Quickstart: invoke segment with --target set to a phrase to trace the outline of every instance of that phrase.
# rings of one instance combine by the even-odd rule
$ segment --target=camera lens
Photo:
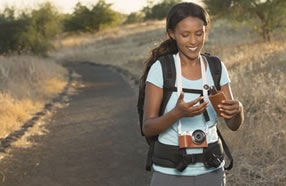
[[[192,139],[195,144],[202,144],[205,140],[206,136],[204,132],[205,131],[199,130],[195,130],[192,135]]]

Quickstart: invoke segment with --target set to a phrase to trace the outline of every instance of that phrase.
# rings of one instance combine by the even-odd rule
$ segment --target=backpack
[[[162,68],[163,80],[163,96],[162,101],[160,107],[159,116],[163,115],[165,109],[175,87],[176,75],[176,70],[173,55],[169,53],[169,55],[159,57],[158,59],[160,62]],[[221,90],[220,84],[221,74],[222,69],[221,62],[218,57],[212,56],[206,53],[202,55],[205,56],[208,62],[213,80],[215,86],[217,90]],[[140,125],[141,135],[144,136],[143,129],[143,119],[144,111],[143,106],[144,108],[145,92],[145,85],[146,77],[142,76],[139,83],[139,93],[137,105],[137,111],[139,115],[139,121]],[[148,154],[147,155],[146,168],[147,172],[151,170],[152,162],[152,156],[154,149],[154,144],[158,139],[158,135],[149,137],[145,136],[145,138],[149,146]],[[224,151],[228,158],[230,163],[228,167],[225,167],[225,170],[230,170],[233,165],[233,159],[231,154],[219,130],[217,129],[218,136],[219,136],[222,142],[223,147]],[[207,119],[209,115],[204,111],[204,115]],[[202,94],[202,92],[197,92],[195,89],[193,93],[198,93]],[[147,70],[148,72],[151,66],[149,66]],[[203,101],[201,99],[201,104]]]

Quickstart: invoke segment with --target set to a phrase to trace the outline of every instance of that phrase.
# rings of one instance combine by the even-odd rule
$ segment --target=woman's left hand
[[[227,118],[225,119],[230,119],[234,117],[236,115],[241,112],[241,103],[237,100],[225,100],[219,105],[218,106],[220,110],[221,112],[222,110],[222,117]]]

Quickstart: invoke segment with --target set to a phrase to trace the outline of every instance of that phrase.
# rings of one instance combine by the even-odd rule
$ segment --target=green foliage
[[[22,28],[25,26],[26,22],[26,21],[22,19],[16,20],[14,14],[15,16],[15,10],[12,8],[6,8],[2,14],[0,14],[0,53],[6,53],[12,50],[16,50],[18,47],[19,36],[22,31]]]
[[[20,43],[23,47],[24,45],[26,50],[30,51],[36,54],[46,54],[47,51],[52,48],[52,46],[49,41],[50,39],[54,38],[57,34],[61,32],[62,28],[60,23],[61,21],[59,14],[56,9],[57,8],[53,7],[50,3],[43,3],[38,10],[33,10],[29,18],[29,24],[26,25],[25,32],[23,32],[21,36]]]
[[[120,14],[111,9],[111,4],[105,3],[105,1],[103,0],[99,0],[99,2],[95,5],[94,5],[90,8],[89,8],[85,6],[80,3],[77,3],[77,4],[72,15],[68,17],[64,23],[65,31],[76,31],[93,32],[98,31],[104,28],[115,25],[120,23]]]
[[[225,17],[233,19],[241,23],[247,23],[257,32],[262,36],[265,41],[271,41],[271,35],[274,30],[281,28],[286,28],[286,22],[284,18],[286,15],[286,1],[278,0],[203,0],[209,11],[211,15],[218,17]]]
[[[130,13],[127,17],[126,22],[125,20],[124,24],[128,24],[141,22],[144,21],[144,16],[142,12],[134,12]]]
[[[144,7],[142,11],[144,12],[145,16],[145,20],[154,19],[160,19],[158,20],[164,19],[167,15],[170,8],[177,3],[181,2],[181,0],[162,0],[161,2],[155,5],[154,6],[150,5],[146,7]]]
[[[40,5],[39,9],[33,10],[29,13],[21,13],[17,18],[15,15],[15,9],[11,8],[6,8],[2,14],[0,14],[0,38],[1,42],[0,49],[0,53],[19,52],[17,53],[26,52],[31,52],[38,55],[46,55],[48,50],[52,48],[52,46],[50,43],[50,39],[54,37],[61,32],[61,19],[55,7],[54,7],[49,3],[45,3]]]

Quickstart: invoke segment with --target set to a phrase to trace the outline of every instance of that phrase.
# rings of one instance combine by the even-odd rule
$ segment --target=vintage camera
[[[179,147],[182,148],[203,148],[208,147],[207,141],[206,139],[206,135],[204,131],[200,130],[197,130],[193,131],[184,131],[179,137]]]

